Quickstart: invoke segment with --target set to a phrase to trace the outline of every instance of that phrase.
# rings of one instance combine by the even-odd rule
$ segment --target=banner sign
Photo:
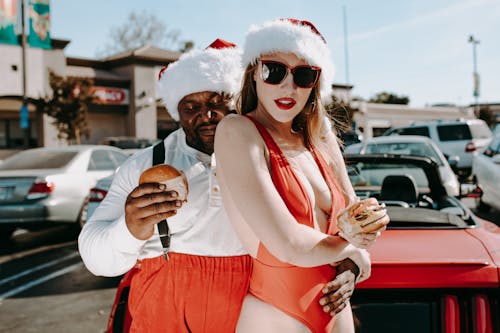
[[[9,44],[18,44],[18,38],[16,33],[15,28],[17,24],[18,14],[18,4],[17,0],[0,0],[0,43]]]
[[[108,87],[94,86],[94,98],[93,103],[97,104],[114,105],[127,105],[129,102],[129,90],[120,88]]]
[[[30,46],[35,47],[47,49],[51,49],[50,26],[50,0],[30,0],[29,7],[29,29],[28,42]]]

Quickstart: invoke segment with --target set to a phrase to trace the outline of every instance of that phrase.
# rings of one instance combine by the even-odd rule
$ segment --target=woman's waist
[[[258,260],[254,259],[250,287],[253,293],[259,295],[273,295],[277,296],[281,294],[290,296],[293,299],[304,297],[308,298],[317,296],[327,282],[332,281],[336,274],[335,268],[329,265],[325,265],[313,267],[301,267],[292,265],[286,266],[275,266],[269,265]]]

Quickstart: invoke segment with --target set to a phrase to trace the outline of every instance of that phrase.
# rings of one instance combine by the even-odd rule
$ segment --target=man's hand
[[[329,312],[332,317],[345,308],[351,297],[355,287],[355,281],[360,271],[358,267],[351,259],[347,258],[336,265],[337,273],[336,278],[326,284],[323,289],[324,296],[319,300],[324,312]]]
[[[175,215],[177,210],[182,206],[182,201],[177,200],[178,192],[166,190],[165,185],[157,183],[145,183],[136,187],[128,196],[125,205],[125,217],[127,226],[132,235],[138,239],[145,240],[151,237],[154,232],[154,225],[167,218]]]

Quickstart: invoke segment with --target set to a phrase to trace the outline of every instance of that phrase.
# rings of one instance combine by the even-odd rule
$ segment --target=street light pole
[[[478,101],[480,93],[479,92],[479,83],[480,85],[479,79],[480,81],[479,74],[477,68],[477,58],[476,47],[480,42],[479,40],[475,39],[473,35],[470,35],[468,41],[468,42],[472,44],[473,50],[473,72],[474,88],[473,95],[475,98],[475,106],[474,110],[477,117],[479,114],[479,106]]]
[[[28,112],[26,87],[27,83],[26,76],[26,48],[27,40],[26,42],[25,23],[25,0],[21,0],[21,31],[22,63],[22,104],[20,112],[20,126],[23,131],[24,137],[23,148],[29,148],[30,144],[30,138],[29,117]]]

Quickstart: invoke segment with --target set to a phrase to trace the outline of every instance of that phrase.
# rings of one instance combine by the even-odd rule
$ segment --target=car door
[[[500,179],[500,165],[495,163],[492,157],[500,155],[500,137],[493,140],[486,150],[481,156],[482,160],[481,166],[482,168],[480,178],[481,176],[482,187],[484,192],[487,197],[486,200],[492,201],[496,201],[500,199],[500,186],[498,186],[498,179]]]

